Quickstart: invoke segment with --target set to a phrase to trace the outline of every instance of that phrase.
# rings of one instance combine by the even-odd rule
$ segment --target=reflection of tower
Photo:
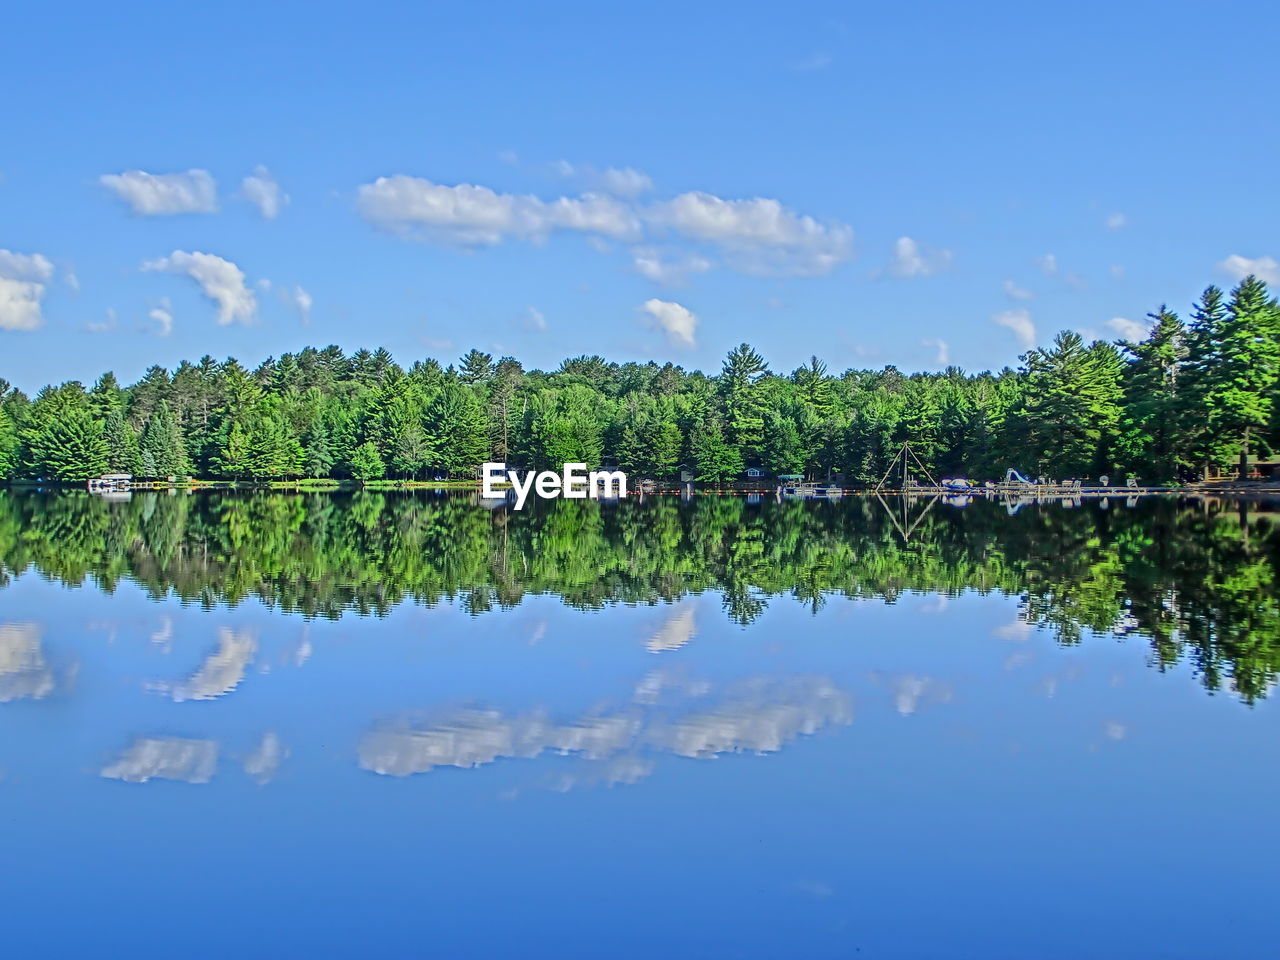
[[[646,648],[652,653],[660,653],[680,649],[696,636],[695,608],[691,603],[676,608],[657,632],[646,641]]]

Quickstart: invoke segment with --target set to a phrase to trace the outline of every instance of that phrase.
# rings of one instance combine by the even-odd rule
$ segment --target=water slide
[[[1006,473],[1005,483],[1016,482],[1028,485],[1034,485],[1033,482],[1021,474],[1013,468],[1009,468]]]

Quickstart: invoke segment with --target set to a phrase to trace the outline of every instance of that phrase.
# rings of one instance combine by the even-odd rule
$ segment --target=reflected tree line
[[[886,509],[872,497],[825,503],[720,497],[627,499],[616,503],[555,500],[518,512],[482,507],[470,496],[359,491],[341,494],[138,494],[122,503],[85,494],[0,492],[0,584],[27,570],[72,585],[90,583],[109,593],[123,580],[134,581],[156,599],[171,596],[209,608],[257,598],[269,606],[310,617],[338,618],[345,614],[384,615],[406,600],[428,605],[455,599],[473,614],[517,606],[526,595],[555,595],[574,608],[593,609],[612,603],[654,604],[708,591],[722,592],[726,616],[743,625],[756,621],[773,597],[789,595],[817,610],[832,596],[894,600],[905,593],[997,593],[1019,597],[1026,621],[1048,628],[1061,644],[1079,643],[1089,632],[1138,635],[1150,641],[1157,668],[1188,660],[1209,690],[1231,689],[1248,702],[1264,697],[1280,669],[1280,515],[1237,504],[1152,498],[1133,505],[1027,508],[1011,516],[999,505],[980,501],[962,510],[942,504],[927,512],[906,541]]]

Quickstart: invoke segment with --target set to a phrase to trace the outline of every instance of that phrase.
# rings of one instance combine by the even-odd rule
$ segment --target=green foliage
[[[978,502],[963,510],[933,509],[906,542],[875,498],[850,497],[835,505],[787,501],[750,504],[738,497],[630,498],[606,507],[595,501],[537,501],[520,512],[480,509],[469,494],[439,498],[402,494],[135,494],[128,503],[111,503],[79,491],[56,496],[0,491],[0,582],[25,569],[77,586],[91,576],[108,591],[127,578],[154,596],[201,604],[259,602],[311,617],[339,618],[345,611],[382,615],[406,600],[429,605],[459,597],[471,612],[514,607],[525,595],[556,594],[572,607],[593,610],[612,603],[657,604],[712,590],[722,595],[727,617],[744,624],[758,617],[775,596],[790,595],[817,608],[831,597],[896,599],[909,592],[954,596],[973,591],[1019,598],[1021,617],[1065,645],[1123,635],[1149,643],[1155,667],[1186,662],[1208,690],[1222,690],[1249,702],[1267,697],[1280,673],[1280,527],[1267,512],[1210,502],[1184,504],[1173,498],[1144,499],[1133,506],[1028,507],[1011,516],[998,504]],[[377,480],[378,450],[367,440],[356,452],[361,474]]]
[[[385,467],[376,445],[367,441],[357,446],[351,457],[351,473],[354,478],[361,481],[366,481],[381,478],[385,473]]]
[[[736,479],[747,465],[856,483],[876,483],[906,440],[933,475],[999,479],[1008,467],[1062,478],[1133,472],[1149,483],[1184,479],[1280,449],[1280,310],[1262,282],[1249,276],[1229,295],[1207,287],[1186,325],[1165,306],[1151,315],[1151,332],[1137,343],[1088,343],[1072,332],[1026,354],[1020,369],[968,375],[957,369],[908,375],[893,367],[832,374],[817,356],[785,377],[771,374],[764,357],[745,343],[730,351],[715,377],[666,363],[614,363],[590,354],[567,359],[555,371],[527,370],[515,359],[472,350],[447,369],[430,357],[401,368],[384,348],[347,355],[335,346],[283,354],[248,370],[235,359],[183,362],[171,373],[156,365],[130,387],[106,372],[87,393],[78,383],[48,388],[33,402],[0,380],[0,468],[6,478],[77,478],[99,464],[144,476],[188,476],[235,479],[469,476],[487,459],[522,468],[557,468],[565,462],[611,465],[645,476],[672,480],[684,462],[715,483]],[[381,466],[371,474],[372,461],[364,445],[372,444]]]
[[[0,481],[5,481],[12,477],[17,466],[18,435],[16,427],[11,417],[4,408],[0,406]]]
[[[721,482],[732,479],[744,470],[743,456],[739,447],[729,442],[718,419],[712,418],[705,421],[695,429],[692,440],[692,451],[697,471],[697,480],[707,482]]]

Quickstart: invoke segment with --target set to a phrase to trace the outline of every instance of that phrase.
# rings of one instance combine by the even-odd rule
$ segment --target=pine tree
[[[741,451],[725,438],[723,429],[718,419],[710,418],[702,423],[694,432],[691,441],[692,451],[699,481],[720,483],[734,478],[743,471],[744,465]]]
[[[468,475],[480,466],[488,452],[487,423],[483,407],[471,389],[456,382],[445,386],[434,400],[427,414],[427,431],[432,443],[431,464],[440,468],[450,475]]]
[[[792,418],[770,411],[765,417],[764,462],[772,473],[795,474],[804,472],[806,459],[799,431],[795,422]]]
[[[1250,274],[1233,290],[1222,330],[1218,355],[1210,373],[1205,399],[1215,426],[1238,445],[1240,477],[1247,476],[1249,452],[1256,433],[1264,430],[1271,420],[1274,384],[1280,376],[1280,305],[1270,296],[1265,283]]]
[[[46,388],[37,399],[29,412],[24,431],[23,441],[26,448],[28,470],[35,477],[66,482],[81,481],[104,474],[107,463],[107,450],[102,434],[102,423],[94,418],[88,398],[81,385],[73,382],[58,388]]]
[[[728,354],[724,362],[720,378],[730,442],[739,447],[739,457],[758,460],[762,451],[764,428],[764,405],[758,387],[759,382],[768,372],[764,358],[747,344],[742,343]]]
[[[184,477],[190,474],[190,463],[182,436],[170,413],[167,402],[161,400],[148,421],[139,439],[140,450],[149,455],[155,466],[155,477]]]
[[[473,348],[459,360],[459,377],[463,383],[471,385],[485,383],[494,375],[493,356]]]
[[[108,414],[103,425],[103,437],[106,448],[107,472],[141,475],[143,471],[138,437],[133,429],[124,418],[122,410],[116,409]]]
[[[1125,462],[1136,472],[1147,473],[1163,482],[1175,478],[1184,458],[1178,430],[1180,415],[1182,376],[1187,356],[1186,329],[1179,317],[1162,305],[1159,311],[1148,315],[1152,323],[1148,337],[1141,342],[1124,345],[1134,357],[1125,374],[1125,401],[1121,431]]]
[[[1215,411],[1209,401],[1217,376],[1216,368],[1221,358],[1223,329],[1227,316],[1225,297],[1221,289],[1212,285],[1204,290],[1199,301],[1193,305],[1187,336],[1187,357],[1182,377],[1181,397],[1178,405],[1180,444],[1190,462],[1199,466],[1202,476],[1207,479],[1210,466],[1222,464],[1228,454],[1227,444],[1215,424]]]
[[[1109,471],[1119,425],[1122,363],[1114,346],[1099,341],[1087,347],[1078,333],[1062,332],[1050,348],[1039,348],[1025,355],[1026,388],[1023,401],[1015,419],[1022,446],[1034,464],[1034,470],[1057,478],[1078,477]]]
[[[0,481],[7,481],[16,474],[17,464],[18,432],[13,420],[4,408],[0,405]]]
[[[358,480],[365,481],[381,478],[385,473],[385,467],[376,445],[371,442],[365,442],[357,447],[353,453],[350,465],[350,470],[353,477]]]

